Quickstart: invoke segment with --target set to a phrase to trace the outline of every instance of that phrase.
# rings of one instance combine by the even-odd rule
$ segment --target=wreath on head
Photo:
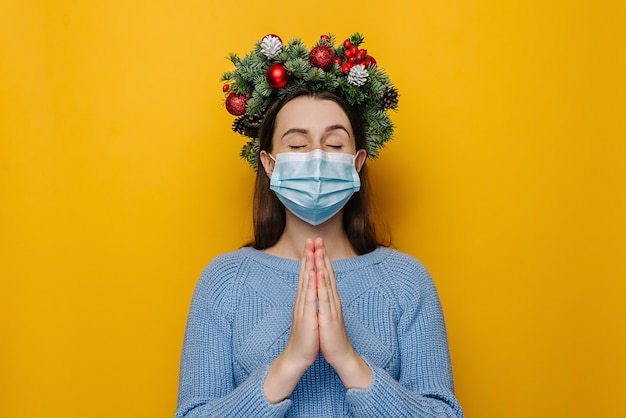
[[[376,60],[362,46],[365,37],[356,32],[336,47],[334,35],[328,33],[321,36],[314,46],[309,50],[298,37],[285,44],[278,35],[268,34],[256,43],[254,49],[242,58],[232,52],[229,58],[236,68],[221,75],[226,110],[235,117],[232,127],[234,131],[248,138],[239,155],[256,171],[258,166],[259,140],[259,128],[269,107],[277,100],[281,100],[298,89],[305,88],[311,91],[326,91],[339,95],[357,110],[361,117],[366,135],[366,150],[368,158],[376,158],[380,149],[393,138],[394,127],[387,110],[396,110],[398,105],[398,92],[385,72],[377,64]]]

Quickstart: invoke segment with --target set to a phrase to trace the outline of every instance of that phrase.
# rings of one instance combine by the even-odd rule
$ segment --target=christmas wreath
[[[259,142],[258,138],[259,128],[267,110],[274,101],[281,99],[298,89],[303,87],[313,91],[328,91],[339,95],[359,111],[366,132],[367,146],[366,152],[369,158],[377,158],[379,150],[393,137],[394,127],[387,111],[398,109],[398,92],[385,73],[366,49],[360,48],[365,38],[359,33],[355,33],[335,47],[334,36],[329,33],[321,36],[310,52],[298,37],[284,44],[278,35],[268,34],[255,44],[254,49],[242,58],[232,52],[229,57],[236,69],[223,73],[222,78],[226,110],[236,118],[232,126],[234,131],[250,139],[242,148],[240,154],[256,171],[258,163]]]

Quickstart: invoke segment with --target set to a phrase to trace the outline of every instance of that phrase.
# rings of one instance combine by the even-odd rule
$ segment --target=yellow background
[[[249,238],[252,172],[237,154],[244,140],[229,129],[232,119],[223,108],[219,75],[232,68],[225,58],[231,50],[243,55],[266,33],[279,34],[284,40],[300,36],[308,46],[328,30],[342,38],[358,30],[366,35],[365,46],[391,76],[401,93],[395,140],[370,167],[379,209],[391,228],[396,247],[421,259],[434,276],[445,309],[458,396],[468,417],[625,417],[626,290],[625,95],[624,1],[406,1],[318,3],[175,1],[154,0],[0,1],[0,417],[171,417],[175,409],[179,358],[188,304],[199,272],[214,255],[239,247]]]

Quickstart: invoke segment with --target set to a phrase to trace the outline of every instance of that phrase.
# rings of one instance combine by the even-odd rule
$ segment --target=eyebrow
[[[288,135],[294,133],[306,134],[309,132],[307,129],[299,128],[290,128],[280,137],[283,138]],[[330,132],[336,130],[342,130],[346,132],[349,136],[349,133],[347,129],[344,125],[340,124],[336,124],[326,127],[325,132]]]

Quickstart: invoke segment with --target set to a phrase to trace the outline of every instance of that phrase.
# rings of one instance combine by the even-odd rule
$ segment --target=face
[[[330,152],[348,153],[356,156],[356,167],[358,172],[366,158],[366,150],[356,150],[354,137],[350,121],[345,113],[338,104],[330,100],[322,100],[309,97],[299,97],[289,102],[281,109],[276,118],[274,132],[272,140],[272,154],[275,155],[282,152],[307,152],[318,149]],[[273,169],[273,162],[265,151],[261,151],[260,157],[266,172],[270,176]]]

